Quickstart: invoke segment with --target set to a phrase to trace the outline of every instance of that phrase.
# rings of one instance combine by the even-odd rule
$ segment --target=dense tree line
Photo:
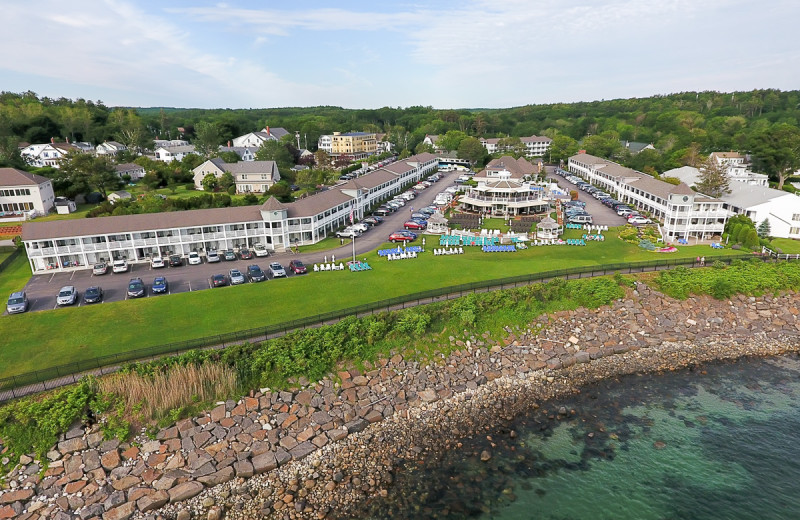
[[[0,164],[16,164],[15,152],[18,141],[47,142],[52,138],[98,143],[112,138],[134,149],[147,147],[153,138],[185,138],[209,151],[239,135],[269,126],[286,128],[290,133],[283,145],[314,150],[319,136],[337,131],[372,131],[382,133],[404,154],[422,151],[425,134],[449,135],[459,144],[453,150],[472,157],[481,154],[472,138],[545,135],[555,140],[548,160],[559,161],[580,149],[617,160],[636,169],[657,173],[696,161],[716,149],[758,153],[756,165],[777,181],[784,179],[797,162],[800,114],[800,91],[765,90],[727,93],[711,91],[689,92],[649,97],[588,102],[533,105],[503,109],[473,109],[443,110],[420,106],[403,108],[347,109],[330,106],[297,108],[241,109],[111,108],[98,101],[40,98],[34,93],[0,93]],[[620,141],[650,142],[655,148],[636,155],[628,153]],[[299,132],[299,144],[293,133]]]

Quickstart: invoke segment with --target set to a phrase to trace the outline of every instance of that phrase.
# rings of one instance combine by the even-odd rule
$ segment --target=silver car
[[[273,278],[282,277],[286,277],[286,272],[282,265],[277,262],[272,262],[269,267],[272,274]]]
[[[62,306],[69,305],[73,305],[77,300],[77,291],[74,286],[63,286],[59,292],[57,298],[57,305]]]
[[[11,294],[7,302],[7,313],[10,314],[22,313],[28,310],[28,301],[26,293],[23,291],[19,291]]]
[[[244,275],[237,269],[230,269],[229,274],[230,284],[233,285],[242,284],[246,282]]]

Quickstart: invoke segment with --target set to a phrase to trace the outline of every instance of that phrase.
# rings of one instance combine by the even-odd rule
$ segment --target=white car
[[[165,265],[164,259],[160,256],[155,256],[151,258],[151,268],[160,268],[165,267],[166,263]]]
[[[350,226],[353,229],[358,231],[362,233],[367,231],[369,230],[369,226],[367,224],[359,222]]]
[[[352,238],[357,237],[361,235],[360,231],[352,227],[348,227],[344,229],[336,232],[336,237],[341,238]]]
[[[269,255],[269,252],[265,245],[258,243],[253,246],[253,250],[256,256],[259,257],[265,257]]]
[[[631,224],[647,224],[652,223],[652,220],[648,219],[648,218],[640,216],[636,216],[629,218],[628,221]]]
[[[220,262],[220,257],[217,251],[215,250],[209,250],[206,256],[208,264],[209,263],[213,263]]]
[[[120,260],[115,260],[112,264],[112,273],[124,273],[128,271],[128,264],[126,260],[122,259]]]
[[[202,263],[202,259],[198,253],[193,251],[188,254],[188,264],[191,265],[197,265]]]
[[[286,272],[282,265],[278,262],[274,262],[270,264],[269,268],[272,274],[273,278],[282,277],[286,277]]]

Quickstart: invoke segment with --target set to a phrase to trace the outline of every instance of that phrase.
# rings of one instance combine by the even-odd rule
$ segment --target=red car
[[[397,231],[389,236],[389,241],[395,243],[393,242],[404,241],[402,242],[409,241],[413,241],[417,236],[412,233],[401,231]]]
[[[413,220],[409,220],[404,223],[403,226],[406,229],[412,229],[421,230],[425,229],[426,225],[420,222]]]
[[[296,274],[303,274],[307,273],[307,269],[303,262],[299,260],[292,260],[289,264],[289,269]]]

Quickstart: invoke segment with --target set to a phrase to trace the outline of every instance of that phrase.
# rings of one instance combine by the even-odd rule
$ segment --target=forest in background
[[[774,157],[778,148],[800,160],[800,92],[768,89],[743,92],[688,92],[639,98],[535,105],[501,109],[440,109],[418,106],[404,108],[350,109],[329,106],[292,108],[220,109],[107,107],[101,101],[42,98],[33,93],[0,92],[0,164],[15,165],[15,150],[20,142],[85,141],[97,144],[106,140],[116,140],[133,148],[150,149],[154,138],[195,140],[197,130],[211,123],[220,145],[235,137],[267,126],[285,128],[293,135],[299,131],[300,147],[316,151],[318,136],[336,131],[367,131],[384,133],[400,153],[413,153],[426,150],[422,142],[426,134],[450,135],[457,141],[466,137],[514,137],[544,135],[554,139],[551,154],[545,161],[558,162],[582,148],[595,155],[611,158],[638,170],[658,174],[668,169],[697,162],[699,157],[712,151],[734,150],[754,154],[756,170],[768,173],[777,181],[779,168],[786,169],[785,157]],[[626,152],[620,141],[634,141],[652,144],[656,148],[634,155]]]

